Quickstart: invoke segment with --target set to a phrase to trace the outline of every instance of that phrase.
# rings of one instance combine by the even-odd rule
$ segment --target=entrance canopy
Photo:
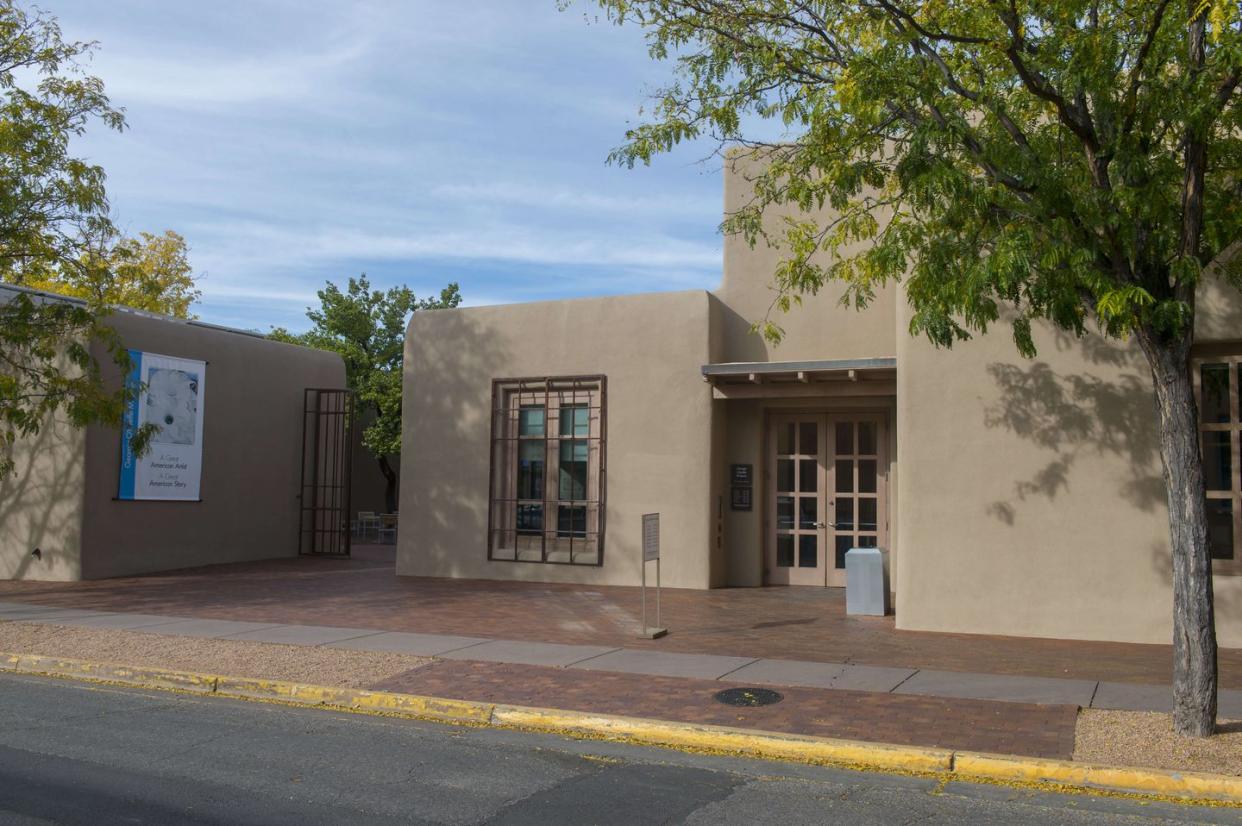
[[[724,399],[819,396],[827,395],[886,396],[895,394],[896,358],[852,359],[773,362],[734,362],[707,364],[701,367],[704,381],[713,384],[713,398]]]

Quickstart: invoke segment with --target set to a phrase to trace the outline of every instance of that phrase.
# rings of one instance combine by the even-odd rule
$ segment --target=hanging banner
[[[202,457],[203,411],[206,362],[129,350],[133,368],[126,382],[132,388],[142,387],[126,408],[122,429],[121,462],[118,498],[124,500],[199,500]],[[156,425],[159,429],[152,439],[147,453],[140,457],[135,456],[129,441],[138,427],[148,423]]]

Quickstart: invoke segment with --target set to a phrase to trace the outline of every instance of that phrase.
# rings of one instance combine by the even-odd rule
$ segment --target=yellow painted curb
[[[1173,771],[1132,767],[1119,767],[1068,761],[1046,760],[956,751],[954,758],[954,774],[964,780],[974,777],[1038,785],[1046,784],[1171,797],[1218,800],[1242,803],[1242,778],[1206,773]]]
[[[559,733],[576,733],[653,745],[746,755],[765,758],[866,767],[909,772],[932,773],[950,771],[953,753],[947,750],[920,748],[748,730],[717,726],[675,723],[647,719],[498,705],[491,716],[494,725]]]
[[[452,723],[482,725],[629,742],[677,749],[935,776],[948,780],[996,782],[1067,791],[1118,793],[1177,800],[1242,806],[1242,778],[1202,773],[1121,767],[864,742],[619,716],[536,708],[269,680],[135,667],[37,655],[0,653],[0,671],[5,671],[245,699],[420,718]]]
[[[170,670],[138,668],[127,666],[37,655],[17,655],[5,654],[4,659],[12,666],[9,670],[20,672],[98,681],[141,685],[145,687],[175,690],[206,694],[215,693],[217,677],[211,675]]]
[[[366,690],[330,687],[284,681],[220,676],[217,680],[215,693],[222,696],[271,700],[309,705],[319,705],[363,711],[419,717],[453,722],[486,723],[490,721],[493,705],[485,703]]]

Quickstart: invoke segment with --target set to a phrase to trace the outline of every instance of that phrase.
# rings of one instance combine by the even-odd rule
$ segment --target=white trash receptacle
[[[887,552],[882,548],[852,548],[845,555],[847,582],[847,614],[882,616],[887,613],[888,589],[886,572]]]

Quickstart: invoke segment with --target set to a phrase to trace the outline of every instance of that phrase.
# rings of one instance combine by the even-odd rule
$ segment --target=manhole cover
[[[733,706],[762,706],[769,705],[779,702],[783,699],[783,695],[773,690],[762,688],[732,688],[717,692],[713,697],[719,702]]]

